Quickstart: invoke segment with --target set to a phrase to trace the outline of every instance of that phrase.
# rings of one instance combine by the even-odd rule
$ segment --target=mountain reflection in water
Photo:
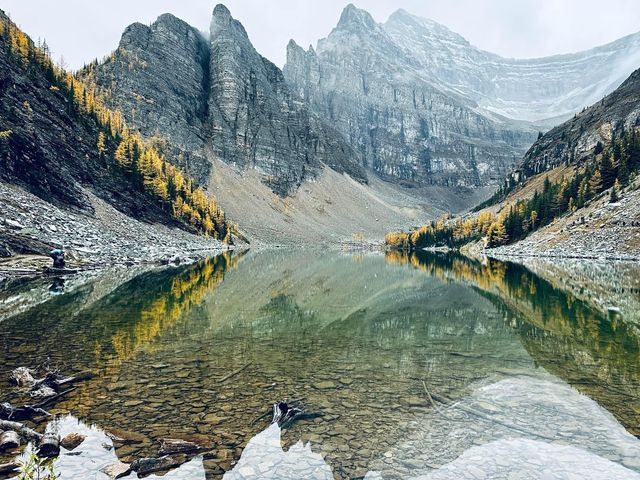
[[[327,478],[421,478],[440,478],[467,466],[472,472],[477,458],[495,458],[478,468],[492,479],[517,469],[525,479],[542,463],[557,473],[615,471],[620,479],[639,471],[636,431],[639,420],[639,334],[623,315],[612,316],[521,266],[492,260],[481,262],[457,256],[422,253],[355,257],[312,251],[262,251],[239,256],[224,255],[193,265],[142,273],[120,285],[106,278],[71,290],[0,322],[0,375],[7,377],[14,367],[49,362],[67,372],[90,370],[99,374],[72,393],[52,413],[68,412],[100,431],[132,431],[137,441],[116,442],[108,460],[89,443],[81,448],[72,470],[62,458],[57,467],[64,480],[81,466],[94,477],[98,463],[156,455],[160,438],[183,438],[208,445],[213,449],[170,473],[171,478]],[[268,425],[270,404],[284,398],[322,416],[281,431]],[[0,396],[18,405],[29,400],[5,384]],[[430,396],[451,399],[451,405],[431,401]],[[581,462],[566,463],[571,455]]]

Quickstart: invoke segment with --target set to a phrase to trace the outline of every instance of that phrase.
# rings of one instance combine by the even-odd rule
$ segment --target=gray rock
[[[500,183],[502,175],[510,171],[535,139],[534,134],[569,117],[576,111],[596,101],[619,85],[640,61],[640,33],[589,51],[545,59],[523,60],[506,59],[474,47],[459,35],[436,23],[398,10],[383,24],[377,24],[367,12],[350,5],[345,8],[336,28],[313,49],[304,50],[291,40],[288,46],[284,77],[315,111],[329,119],[359,153],[363,163],[372,168],[382,177],[422,184],[480,187]]]
[[[114,480],[128,475],[131,471],[130,465],[120,462],[112,464],[103,467],[100,471],[107,475],[110,479]]]
[[[125,30],[119,47],[109,59],[92,70],[98,84],[111,95],[112,105],[121,109],[127,122],[140,130],[146,137],[158,132],[168,141],[164,147],[171,161],[182,167],[205,185],[211,170],[205,152],[210,151],[223,161],[241,170],[256,169],[274,192],[283,195],[290,193],[306,178],[313,178],[326,165],[340,172],[345,172],[363,183],[367,180],[364,170],[357,162],[357,155],[341,135],[316,115],[289,89],[280,70],[256,52],[242,26],[222,4],[214,8],[209,39],[184,22],[168,14],[163,15],[149,27],[135,23]]]
[[[496,184],[535,139],[535,129],[528,125],[516,126],[495,115],[483,114],[474,101],[456,94],[446,93],[425,74],[416,53],[403,47],[404,43],[390,35],[384,25],[378,25],[367,12],[350,5],[344,10],[337,26],[326,39],[320,40],[316,52],[312,47],[306,52],[292,41],[288,45],[284,73],[287,80],[315,111],[327,118],[352,144],[363,162],[383,178],[426,185],[478,187]]]

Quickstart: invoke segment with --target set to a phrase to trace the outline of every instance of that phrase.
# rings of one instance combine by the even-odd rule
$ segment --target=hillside
[[[568,211],[515,245],[503,246],[496,249],[496,253],[519,255],[584,256],[620,258],[640,258],[640,180],[637,175],[640,146],[638,140],[640,121],[640,70],[637,70],[614,92],[565,123],[553,129],[537,141],[526,154],[521,165],[507,180],[505,188],[509,190],[508,196],[497,206],[511,204],[539,187],[543,177],[560,184],[594,168],[598,171],[604,191],[593,200]],[[613,199],[610,189],[616,179],[620,185]]]
[[[213,199],[209,198],[178,170],[169,166],[155,148],[130,132],[118,113],[105,107],[92,89],[52,63],[47,49],[38,47],[0,11],[0,171],[0,187],[3,209],[0,216],[3,256],[15,253],[44,253],[55,246],[76,249],[77,256],[98,259],[103,252],[105,257],[126,259],[129,252],[116,231],[125,224],[140,234],[140,240],[149,239],[157,232],[153,257],[161,256],[164,245],[168,250],[192,238],[195,245],[209,250],[221,246],[213,237],[222,240],[229,230],[223,213]],[[81,224],[94,222],[97,233],[81,239]],[[108,216],[121,218],[116,223],[102,221],[101,212],[113,210]],[[45,242],[29,249],[29,237]],[[210,238],[195,239],[195,233],[206,233]],[[185,230],[184,235],[170,233],[177,229]],[[97,234],[105,241],[92,241]]]
[[[488,247],[493,254],[623,258],[640,258],[640,117],[640,70],[635,72],[613,93],[538,139],[525,156],[520,166],[508,176],[502,188],[474,214],[454,219],[444,218],[409,233],[389,234],[387,243],[404,248],[418,248],[434,246],[462,247],[475,242],[474,251]]]

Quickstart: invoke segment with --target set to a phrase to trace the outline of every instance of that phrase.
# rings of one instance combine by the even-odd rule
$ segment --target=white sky
[[[382,22],[396,9],[403,8],[414,14],[435,20],[466,37],[473,44],[488,51],[511,57],[536,57],[578,51],[602,44],[640,30],[640,0],[486,0],[357,0],[352,3],[369,11],[377,21]],[[116,48],[123,29],[135,21],[150,23],[160,14],[170,12],[202,30],[207,30],[215,1],[203,0],[111,0],[104,2],[85,0],[0,0],[0,7],[34,39],[45,37],[57,60],[62,54],[68,67],[77,68],[97,57],[101,58]],[[281,67],[284,63],[286,45],[291,37],[305,48],[328,34],[336,24],[347,0],[226,0],[226,4],[233,16],[243,23],[252,41],[259,52]]]

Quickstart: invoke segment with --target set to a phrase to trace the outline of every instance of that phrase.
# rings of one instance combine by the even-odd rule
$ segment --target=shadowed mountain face
[[[178,154],[178,162],[203,183],[207,182],[211,169],[210,154],[242,171],[251,168],[260,172],[263,181],[277,194],[285,196],[295,190],[303,180],[316,177],[325,165],[341,173],[347,173],[358,181],[366,182],[366,175],[352,149],[340,135],[313,113],[289,90],[279,69],[256,52],[241,24],[232,18],[226,7],[219,5],[214,10],[209,34],[205,35],[169,14],[163,15],[150,27],[135,23],[127,28],[117,50],[102,64],[89,67],[84,74],[93,78],[109,97],[112,105],[121,109],[127,120],[146,136],[161,135],[169,142],[164,147]]]
[[[640,35],[630,36],[608,45],[582,53],[530,60],[505,59],[474,47],[459,35],[434,22],[413,16],[402,10],[396,12],[383,24],[379,24],[365,11],[350,5],[345,8],[336,28],[314,48],[305,51],[292,41],[288,46],[285,77],[318,112],[330,119],[348,139],[366,163],[382,176],[422,183],[475,186],[494,184],[516,163],[535,138],[534,133],[567,117],[612,91],[640,64]],[[539,128],[528,122],[540,123]]]

